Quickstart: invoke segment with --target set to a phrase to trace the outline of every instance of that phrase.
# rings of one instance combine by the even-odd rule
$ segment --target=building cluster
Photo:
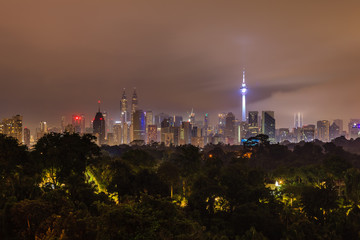
[[[137,145],[159,143],[169,146],[174,145],[192,144],[201,147],[210,143],[240,144],[250,138],[262,134],[269,136],[269,141],[273,143],[280,142],[298,142],[303,141],[310,142],[316,139],[326,142],[341,136],[354,139],[360,137],[360,119],[350,119],[347,132],[343,129],[344,125],[343,120],[337,119],[332,122],[322,119],[315,124],[303,125],[303,113],[295,113],[293,128],[276,128],[275,111],[246,111],[246,101],[247,87],[245,81],[245,72],[244,70],[241,88],[242,101],[241,120],[238,120],[232,112],[218,114],[218,120],[216,124],[210,124],[210,117],[207,113],[199,118],[192,109],[189,115],[184,118],[177,115],[173,116],[165,113],[155,114],[151,110],[145,111],[139,108],[139,102],[137,93],[135,88],[129,103],[124,89],[120,103],[120,120],[114,121],[107,112],[101,110],[99,101],[98,110],[94,118],[89,120],[87,126],[85,115],[80,113],[72,115],[71,122],[67,122],[63,115],[60,127],[49,127],[46,121],[41,122],[34,135],[30,135],[30,130],[22,127],[22,116],[18,115],[4,120],[0,123],[0,133],[15,137],[18,141],[30,146],[46,134],[52,132],[61,133],[65,132],[83,134],[93,134],[96,138],[99,145],[106,144],[110,145],[133,144]]]

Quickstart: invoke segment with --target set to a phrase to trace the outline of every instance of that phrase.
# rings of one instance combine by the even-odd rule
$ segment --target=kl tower
[[[246,97],[247,89],[245,81],[245,70],[243,70],[243,77],[241,90],[242,98],[242,122],[246,122]]]

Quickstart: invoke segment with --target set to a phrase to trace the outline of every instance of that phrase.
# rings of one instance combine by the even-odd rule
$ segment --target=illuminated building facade
[[[328,120],[320,120],[322,121],[317,121],[317,139],[324,142],[328,142],[330,140],[329,135],[329,130],[330,124]]]
[[[355,139],[359,137],[360,137],[360,119],[350,119],[349,126],[348,124],[349,132],[349,138]]]
[[[1,132],[1,133],[14,138],[17,139],[20,144],[22,143],[22,125],[23,117],[20,115],[16,115],[11,118],[5,119],[4,118],[1,124],[2,125]]]

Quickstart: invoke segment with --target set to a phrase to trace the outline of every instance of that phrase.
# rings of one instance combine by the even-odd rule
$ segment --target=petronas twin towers
[[[128,107],[128,103],[126,95],[125,89],[124,87],[122,98],[120,104],[121,119],[121,123],[125,123],[131,121],[132,115],[137,109],[138,107],[138,99],[136,91],[136,88],[134,88],[134,90],[131,101],[131,110],[129,115]]]

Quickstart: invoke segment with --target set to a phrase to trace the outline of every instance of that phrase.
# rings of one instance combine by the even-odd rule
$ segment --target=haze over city
[[[72,113],[84,113],[88,119],[93,118],[97,110],[97,100],[102,99],[102,107],[116,120],[120,118],[120,101],[123,88],[127,89],[128,96],[132,95],[132,88],[137,87],[140,108],[144,110],[150,109],[155,113],[163,112],[186,115],[193,108],[198,117],[208,112],[211,120],[216,122],[218,113],[232,111],[237,118],[241,119],[241,96],[240,91],[243,67],[246,69],[248,92],[247,96],[248,110],[274,110],[276,118],[276,128],[293,126],[293,113],[302,111],[305,125],[324,119],[344,119],[345,125],[350,118],[359,118],[357,99],[360,74],[359,64],[360,36],[358,29],[360,3],[356,1],[339,2],[319,1],[292,2],[280,1],[277,5],[267,1],[248,2],[236,1],[219,2],[201,1],[139,1],[88,1],[85,5],[81,2],[67,1],[54,2],[44,1],[2,1],[0,5],[0,73],[3,91],[0,98],[1,118],[19,114],[24,116],[24,125],[33,129],[38,127],[40,121],[46,121],[53,125],[59,125],[62,114],[70,118]]]

